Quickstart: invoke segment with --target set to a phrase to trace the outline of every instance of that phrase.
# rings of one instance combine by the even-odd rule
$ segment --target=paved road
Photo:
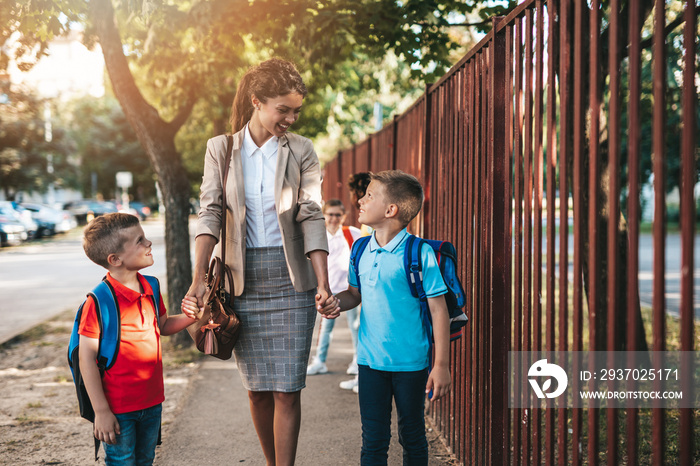
[[[69,309],[76,310],[87,294],[106,273],[103,268],[91,262],[83,252],[81,241],[81,229],[76,229],[66,234],[49,239],[0,250],[0,335],[1,343],[41,322]],[[166,285],[164,232],[164,225],[162,220],[149,220],[143,223],[144,233],[153,243],[154,265],[143,271],[148,274],[158,276],[165,289]]]
[[[679,233],[667,234],[665,245],[665,292],[666,308],[668,313],[677,316],[679,315],[680,301],[681,244]],[[640,238],[639,256],[640,266],[639,280],[640,300],[643,306],[652,307],[653,287],[653,239],[651,234],[642,234]],[[693,306],[696,319],[700,319],[700,236],[695,236],[694,243],[694,265]]]
[[[679,316],[680,302],[681,239],[679,233],[668,233],[665,242],[665,303],[667,312],[672,315]],[[640,234],[639,243],[639,291],[641,306],[652,308],[653,286],[653,236],[649,233]],[[695,319],[700,321],[700,235],[695,235],[694,248],[694,279],[693,304]],[[573,249],[574,237],[571,233],[568,238],[569,261],[568,276],[570,287],[573,280]],[[558,259],[559,239],[557,234],[555,244],[555,254]],[[543,254],[546,253],[546,241],[543,241]],[[558,275],[558,264],[556,271]]]

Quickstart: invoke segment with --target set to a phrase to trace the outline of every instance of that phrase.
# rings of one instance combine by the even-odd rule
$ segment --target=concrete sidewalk
[[[252,423],[246,391],[243,387],[233,361],[222,361],[212,358],[207,358],[193,379],[183,406],[174,423],[168,426],[156,459],[156,465],[226,465],[237,464],[264,465],[265,461]],[[339,389],[339,382],[351,378],[345,372],[352,357],[351,338],[344,315],[336,322],[327,362],[329,373],[307,377],[307,386],[302,392],[302,422],[296,464],[304,466],[359,465],[361,442],[361,426],[357,395],[351,391]],[[402,465],[402,449],[398,443],[394,418],[388,465]],[[445,450],[439,440],[431,443],[431,466],[452,464],[444,461]],[[316,324],[311,356],[314,356],[320,316]]]

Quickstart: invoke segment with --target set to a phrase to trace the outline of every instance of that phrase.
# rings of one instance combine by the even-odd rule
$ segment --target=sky
[[[48,50],[49,56],[43,58],[28,72],[21,72],[12,63],[8,69],[12,83],[22,83],[34,89],[41,97],[66,99],[82,95],[103,96],[105,92],[104,58],[98,45],[91,52],[80,41],[81,31],[72,31],[68,37],[60,37],[51,42]]]

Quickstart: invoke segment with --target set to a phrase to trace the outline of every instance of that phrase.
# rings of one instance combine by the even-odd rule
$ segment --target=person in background
[[[358,200],[365,196],[366,190],[371,181],[371,177],[369,172],[360,172],[352,174],[348,177],[347,186],[349,190],[349,194],[350,200],[359,213],[360,206]],[[358,392],[358,378],[356,371],[355,376],[351,379],[339,382],[340,388],[350,390],[357,394]],[[361,223],[361,235],[366,236],[372,234],[372,227]],[[359,326],[359,313],[362,311],[357,311],[354,323],[351,325],[356,333]],[[351,319],[349,314],[348,319]]]
[[[228,289],[242,325],[234,354],[243,385],[248,391],[252,420],[268,465],[287,466],[295,462],[301,419],[301,390],[305,387],[306,371],[314,328],[316,309],[322,307],[330,295],[327,267],[328,248],[323,214],[321,208],[321,171],[319,162],[310,140],[289,132],[289,128],[297,121],[307,89],[295,65],[285,60],[273,58],[249,69],[240,81],[232,107],[231,118],[233,148],[227,185],[222,184],[228,137],[223,135],[212,138],[207,143],[195,245],[195,264],[193,281],[187,295],[195,297],[200,307],[206,290],[205,277],[210,259],[220,236],[223,215],[226,215],[227,262],[233,274],[233,287]],[[226,196],[229,211],[222,212],[221,196]]]
[[[349,192],[350,201],[356,208],[359,212],[359,205],[358,201],[364,196],[367,188],[371,181],[370,174],[369,172],[360,172],[349,175],[347,185]],[[362,237],[371,234],[372,230],[368,225],[362,224],[361,227]]]
[[[338,293],[346,289],[348,285],[347,279],[351,247],[354,240],[361,236],[360,230],[352,226],[344,226],[346,215],[345,207],[340,199],[330,199],[323,206],[329,248],[328,265],[329,281],[332,293]],[[307,375],[323,374],[328,372],[326,362],[329,345],[332,339],[332,333],[335,323],[335,319],[322,319],[316,354],[312,362],[307,368]],[[352,375],[357,375],[356,349],[357,345],[357,328],[356,324],[359,308],[346,311],[349,328],[351,332],[353,351],[353,358],[346,372]],[[347,388],[351,390],[356,383]],[[340,388],[344,388],[343,381]],[[355,382],[355,378],[350,381]]]

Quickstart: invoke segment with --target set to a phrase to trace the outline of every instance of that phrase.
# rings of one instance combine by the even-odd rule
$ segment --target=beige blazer
[[[325,222],[321,207],[321,173],[319,160],[309,139],[290,133],[279,139],[275,180],[275,202],[287,265],[295,291],[309,291],[318,285],[308,254],[315,250],[328,251]],[[232,270],[234,283],[233,295],[239,296],[243,293],[246,250],[246,218],[245,195],[241,154],[244,130],[233,135],[233,150],[226,189],[227,209],[226,262]],[[200,191],[200,205],[196,235],[209,234],[219,239],[221,227],[221,199],[227,139],[226,135],[221,135],[208,140],[205,158],[203,178]],[[214,254],[220,256],[220,243],[215,248]]]

